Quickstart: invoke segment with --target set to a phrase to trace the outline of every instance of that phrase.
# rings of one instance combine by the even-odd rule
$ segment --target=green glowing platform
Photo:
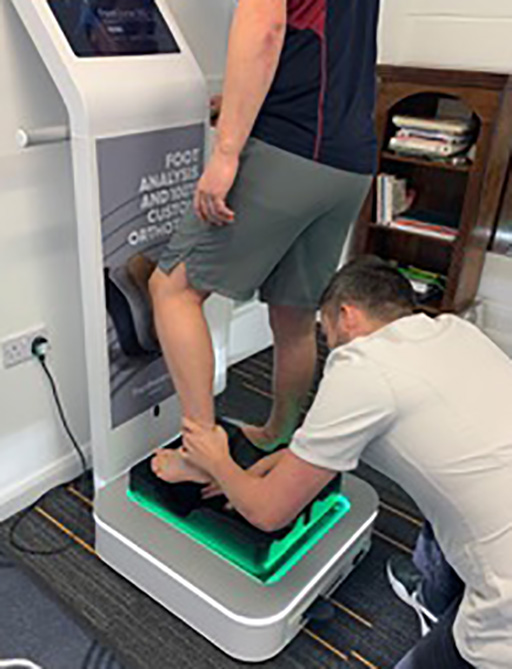
[[[237,513],[225,509],[226,497],[220,497],[204,503],[201,499],[201,485],[192,483],[170,485],[161,481],[152,473],[149,458],[132,468],[127,493],[129,500],[137,504],[227,561],[264,584],[276,583],[351,510],[350,502],[341,492],[341,477],[336,477],[301,514],[292,525],[278,532],[264,533],[251,525]],[[235,445],[231,447],[231,456],[245,469],[266,454],[246,443],[241,445],[234,440]],[[178,448],[180,441],[171,444],[170,448]]]
[[[128,498],[135,502],[223,558],[265,584],[276,583],[335,525],[350,511],[350,501],[338,492],[330,493],[326,498],[315,501],[308,512],[302,514],[282,537],[264,533],[252,527],[237,514],[232,512],[220,512],[209,508],[195,510],[185,518],[179,516],[152,499],[136,491],[128,490]]]

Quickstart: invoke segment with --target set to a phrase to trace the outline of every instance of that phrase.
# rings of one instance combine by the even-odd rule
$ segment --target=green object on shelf
[[[442,275],[412,266],[402,267],[398,266],[397,268],[404,276],[410,280],[416,280],[431,285],[435,285],[444,290],[446,279]]]
[[[333,492],[323,499],[317,499],[306,513],[301,514],[289,531],[284,537],[277,539],[250,526],[234,514],[224,514],[205,509],[197,509],[184,518],[179,516],[149,497],[129,489],[127,493],[130,500],[140,505],[195,541],[264,584],[270,585],[279,581],[350,511],[351,505],[349,500],[338,491]]]

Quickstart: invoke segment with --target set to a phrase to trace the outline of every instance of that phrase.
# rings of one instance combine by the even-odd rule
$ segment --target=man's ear
[[[360,320],[360,310],[354,305],[347,303],[341,305],[340,310],[340,318],[339,322],[345,334],[350,335],[356,330],[359,324]]]

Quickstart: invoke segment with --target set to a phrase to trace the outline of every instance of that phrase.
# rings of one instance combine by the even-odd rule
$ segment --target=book
[[[470,120],[460,119],[425,118],[403,115],[395,115],[392,119],[394,125],[400,128],[405,128],[415,130],[428,130],[455,135],[461,135],[469,133],[472,129],[472,124]]]
[[[390,174],[380,174],[377,178],[377,197],[376,222],[381,225],[385,225],[394,218],[408,209],[410,204],[407,188],[407,181]]]
[[[401,137],[395,136],[390,139],[389,148],[399,153],[404,154],[430,157],[435,158],[446,158],[454,156],[464,152],[468,147],[468,143],[449,142],[438,140],[431,140],[413,136]]]
[[[471,135],[467,133],[458,135],[453,135],[449,133],[430,130],[422,130],[416,129],[400,128],[395,136],[398,138],[419,138],[427,140],[435,140],[452,144],[458,144],[469,143],[471,140]]]
[[[390,220],[388,224],[391,228],[405,231],[414,234],[440,239],[451,242],[455,241],[457,237],[457,230],[449,227],[432,223],[427,223],[410,218],[404,217]]]

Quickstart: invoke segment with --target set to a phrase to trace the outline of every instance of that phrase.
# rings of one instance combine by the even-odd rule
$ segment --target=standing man
[[[214,151],[196,190],[194,209],[172,237],[149,284],[159,339],[182,406],[183,416],[208,429],[215,425],[212,391],[214,358],[209,332],[201,307],[212,291],[237,300],[248,300],[258,289],[261,299],[268,303],[275,344],[274,369],[274,406],[265,426],[245,426],[244,433],[253,444],[270,449],[289,437],[297,423],[301,406],[311,386],[316,358],[315,316],[318,300],[338,263],[349,226],[355,220],[369,188],[376,163],[376,142],[373,119],[375,92],[376,37],[380,0],[239,0],[230,35],[223,99]],[[177,455],[163,452],[157,457],[170,462]]]
[[[361,458],[401,485],[414,499],[429,522],[445,558],[461,580],[461,587],[450,585],[452,601],[443,601],[444,616],[396,667],[403,669],[506,669],[512,668],[512,414],[509,407],[512,394],[512,361],[473,325],[451,314],[432,319],[423,314],[413,314],[412,290],[406,279],[382,261],[360,258],[344,266],[334,278],[323,297],[322,320],[331,351],[315,402],[287,450],[270,455],[259,467],[261,479],[240,469],[230,458],[226,435],[219,426],[210,431],[186,422],[183,458],[215,480],[236,510],[258,527],[268,531],[287,526],[337,473],[354,470]],[[429,603],[447,595],[446,567],[437,557],[422,566]],[[423,546],[423,563],[429,557]]]

